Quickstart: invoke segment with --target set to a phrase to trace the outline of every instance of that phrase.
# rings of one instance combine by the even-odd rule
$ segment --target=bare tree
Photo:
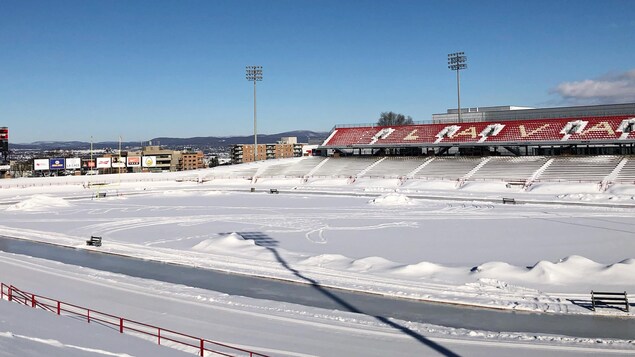
[[[412,117],[401,114],[395,113],[391,111],[389,112],[382,112],[379,119],[377,123],[378,126],[388,126],[409,125],[414,123]]]

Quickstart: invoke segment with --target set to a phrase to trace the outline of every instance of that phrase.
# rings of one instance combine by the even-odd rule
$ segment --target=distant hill
[[[205,146],[212,147],[227,146],[237,144],[247,144],[255,142],[252,134],[251,136],[210,137],[177,138],[161,137],[152,139],[153,144],[159,144],[166,146]],[[306,143],[314,141],[316,139],[325,139],[329,133],[325,132],[299,131],[293,131],[275,134],[258,134],[258,143],[274,143],[278,141],[283,137],[297,137],[299,143]]]
[[[205,137],[180,138],[164,137],[154,138],[143,142],[143,145],[159,145],[170,148],[181,148],[186,146],[196,148],[212,148],[225,147],[236,144],[248,144],[254,141],[253,135],[249,136]],[[10,149],[35,150],[77,150],[90,149],[91,143],[78,141],[39,141],[26,144],[18,144],[10,143]],[[318,132],[300,130],[273,134],[258,134],[258,143],[274,143],[278,141],[283,137],[297,137],[298,143],[314,143],[323,141],[328,135],[328,132]],[[112,148],[117,148],[120,142],[94,142],[93,149]],[[142,142],[137,141],[131,142],[121,142],[122,148],[137,148],[141,146]]]

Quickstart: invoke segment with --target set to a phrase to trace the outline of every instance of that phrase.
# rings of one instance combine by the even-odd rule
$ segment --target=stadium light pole
[[[246,79],[249,81],[253,81],[254,89],[254,162],[257,161],[257,154],[258,150],[257,145],[257,126],[256,103],[256,81],[262,81],[263,77],[262,73],[262,66],[246,66]]]
[[[460,70],[467,69],[467,56],[464,55],[464,52],[456,52],[454,53],[448,54],[448,68],[451,70],[456,71],[457,81],[457,90],[458,112],[458,122],[462,122],[461,117],[460,94]]]

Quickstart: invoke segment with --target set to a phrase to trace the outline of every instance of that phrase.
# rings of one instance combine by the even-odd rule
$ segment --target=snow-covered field
[[[7,180],[0,182],[0,234],[32,240],[220,270],[304,282],[275,258],[273,248],[290,266],[321,285],[408,298],[557,314],[599,314],[631,319],[634,315],[614,309],[598,309],[597,313],[571,303],[568,299],[589,300],[590,289],[635,292],[635,186],[617,185],[600,194],[595,185],[538,184],[528,192],[506,188],[504,183],[468,183],[458,190],[453,182],[413,181],[403,184],[391,179],[360,179],[353,183],[341,178],[299,179],[202,179],[219,170],[205,170],[194,173],[140,174]],[[369,316],[245,298],[130,277],[0,252],[0,280],[26,290],[203,337],[248,347],[265,354],[294,356],[423,355],[440,352]],[[100,344],[81,338],[72,331],[86,331],[85,325],[0,302],[3,313],[0,328],[0,356],[41,355],[27,351],[40,351],[50,355],[158,355],[150,342],[147,354],[135,348],[121,348],[122,340],[99,335]],[[587,339],[502,332],[472,331],[402,321],[398,323],[460,355],[561,355],[635,353],[634,341]],[[93,234],[104,237],[101,248],[86,248],[84,241]],[[536,202],[532,204],[502,205],[501,196]],[[98,192],[106,193],[106,198],[92,199]],[[281,194],[268,194],[269,188],[277,188]]]

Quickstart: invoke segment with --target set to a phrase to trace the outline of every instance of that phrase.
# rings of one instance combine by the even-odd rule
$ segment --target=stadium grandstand
[[[398,126],[356,125],[338,125],[333,128],[329,136],[318,149],[319,154],[325,156],[347,156],[354,155],[365,156],[484,156],[587,155],[634,155],[635,103],[622,104],[534,109],[522,107],[502,107],[466,108],[462,113],[462,121],[458,122],[457,110],[450,110],[445,114],[435,114],[431,122]]]
[[[414,182],[431,181],[451,181],[457,189],[470,182],[497,182],[510,188],[514,187],[528,191],[534,184],[555,182],[589,184],[594,185],[598,191],[603,191],[615,184],[635,184],[635,157],[626,155],[586,155],[584,156],[492,156],[482,157],[414,156],[405,157],[393,156],[361,156],[308,157],[268,160],[267,165],[263,166],[253,163],[220,167],[208,172],[201,176],[195,175],[192,180],[204,181],[225,179],[234,182],[238,179],[261,183],[269,182],[275,185],[284,182],[295,185],[319,186],[323,183],[329,185],[338,180],[345,184],[349,184],[379,180],[392,180],[392,185],[388,181],[384,181],[384,185],[398,187]]]
[[[477,116],[467,116],[468,121],[445,121],[457,115],[456,111],[433,118],[435,122],[393,126],[362,125],[335,126],[328,137],[316,151],[318,155],[290,160],[275,161],[264,167],[247,166],[241,171],[216,171],[203,179],[238,177],[252,181],[285,178],[297,178],[299,184],[319,184],[320,180],[341,179],[350,184],[372,179],[393,179],[395,187],[423,181],[453,181],[457,189],[469,182],[490,181],[525,190],[540,182],[575,182],[595,185],[600,192],[615,184],[635,184],[635,103],[629,104],[543,109],[532,109],[512,107],[479,108]],[[474,109],[467,109],[466,113],[477,113]]]
[[[375,179],[393,180],[395,187],[423,181],[452,181],[457,189],[470,182],[490,181],[525,190],[540,182],[555,182],[593,184],[600,192],[615,184],[635,184],[635,103],[625,104],[539,109],[512,107],[466,108],[466,121],[459,122],[456,111],[449,110],[447,114],[434,115],[432,122],[396,126],[356,125],[335,126],[323,143],[316,150],[318,155],[290,160],[274,160],[263,167],[247,165],[238,170],[217,169],[201,179],[243,178],[252,182],[295,178],[299,184],[318,184],[322,181],[340,179],[349,184]]]

